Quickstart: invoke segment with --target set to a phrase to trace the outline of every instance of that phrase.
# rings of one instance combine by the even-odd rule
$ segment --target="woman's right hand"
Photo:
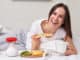
[[[40,47],[40,38],[42,37],[37,34],[36,34],[32,36],[32,50],[38,50]]]
[[[41,36],[38,34],[36,34],[32,36],[32,40],[40,40]]]

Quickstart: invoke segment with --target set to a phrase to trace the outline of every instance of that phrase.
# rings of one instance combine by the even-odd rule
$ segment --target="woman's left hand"
[[[70,43],[68,44],[67,49],[65,53],[66,56],[70,55],[77,54],[77,51],[73,43],[71,38],[68,36],[67,36],[65,40],[66,40],[66,42]]]
[[[70,55],[75,54],[74,51],[70,50],[68,50],[65,52],[65,56],[69,56]]]

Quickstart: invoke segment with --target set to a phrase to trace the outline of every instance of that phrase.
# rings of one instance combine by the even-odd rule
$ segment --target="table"
[[[0,60],[42,60],[44,58],[39,57],[41,58],[26,58],[18,56],[14,57],[11,57],[7,56],[5,51],[0,51]]]
[[[0,60],[80,60],[80,55],[76,55],[66,56],[51,56],[44,58],[46,57],[34,58],[24,58],[19,56],[13,57],[8,57],[4,52],[0,52]]]

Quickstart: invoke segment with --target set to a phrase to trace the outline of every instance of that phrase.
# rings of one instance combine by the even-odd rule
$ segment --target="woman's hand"
[[[38,34],[36,34],[32,36],[32,40],[38,40],[42,37]]]
[[[69,43],[67,47],[67,49],[65,53],[66,56],[70,55],[77,54],[77,51],[73,43],[71,38],[68,36],[66,36],[65,40],[67,40],[65,41]]]
[[[37,34],[36,34],[32,36],[32,50],[38,50],[40,47],[40,38],[42,37]]]
[[[77,52],[73,50],[70,50],[70,49],[66,51],[65,54],[67,56],[74,54],[77,54]]]

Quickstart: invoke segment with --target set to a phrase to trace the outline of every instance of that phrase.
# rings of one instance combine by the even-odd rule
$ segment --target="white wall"
[[[48,12],[50,8],[55,2],[56,1],[21,1],[7,0],[0,0],[0,24],[2,24],[2,25],[10,27],[14,29],[23,28],[27,28],[28,30],[28,26],[29,28],[32,22],[33,21],[40,18],[44,18],[47,17]]]
[[[24,1],[20,1],[8,0],[0,0],[0,24],[2,24],[4,26],[10,27],[14,29],[16,29],[23,28],[28,30],[31,24],[34,20],[43,18],[47,18],[48,12],[52,5],[53,5],[58,2],[63,2],[69,5],[71,12],[72,17],[71,15],[72,19],[72,28],[74,32],[78,33],[80,30],[79,25],[79,21],[80,17],[79,19],[80,14],[77,12],[80,10],[79,5],[80,0],[76,0],[78,1],[74,0],[75,1],[70,0],[59,0],[45,1],[26,1],[28,0]]]
[[[71,18],[72,22],[71,20],[72,24],[72,28],[73,32],[80,36],[80,0],[73,0],[75,1],[70,0],[66,3],[68,4],[70,8]]]

